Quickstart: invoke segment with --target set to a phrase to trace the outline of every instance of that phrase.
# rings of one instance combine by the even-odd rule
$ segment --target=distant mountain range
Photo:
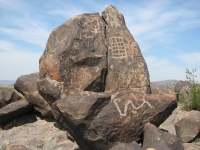
[[[151,83],[164,84],[175,84],[175,83],[179,81],[177,80],[162,80],[164,81],[159,81],[151,82]]]
[[[16,81],[17,80],[0,80],[0,86],[13,86]]]
[[[174,83],[178,81],[176,80],[165,80],[161,81],[151,82],[151,85],[159,84],[166,85],[171,84],[169,85],[176,84]],[[0,80],[0,86],[13,86],[16,81],[17,80]]]

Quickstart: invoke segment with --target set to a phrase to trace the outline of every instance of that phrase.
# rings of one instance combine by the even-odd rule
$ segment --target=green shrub
[[[55,122],[54,125],[54,127],[59,128],[57,129],[62,130],[62,126],[57,122]]]
[[[179,99],[178,101],[182,104],[184,109],[189,111],[192,110],[199,110],[200,112],[200,83],[194,79],[197,77],[193,74],[196,72],[196,69],[193,69],[191,73],[187,68],[186,70],[186,81],[189,81],[191,83],[193,87],[191,89],[187,89],[187,87],[184,92],[179,94]]]
[[[44,144],[40,144],[36,147],[39,148],[43,148],[44,146]]]
[[[193,142],[193,143],[197,143],[200,142],[200,138],[198,136]]]

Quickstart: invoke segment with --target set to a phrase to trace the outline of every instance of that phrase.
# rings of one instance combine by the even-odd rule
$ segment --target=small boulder
[[[130,143],[120,143],[116,145],[110,149],[108,150],[142,150],[140,146],[139,146],[137,142],[132,142]]]
[[[33,73],[28,75],[23,75],[18,78],[14,85],[15,89],[19,92],[23,94],[30,103],[34,105],[34,108],[44,116],[52,116],[51,109],[50,105],[47,102],[39,93],[37,89],[36,83],[39,78],[39,74],[37,73]]]
[[[17,93],[12,90],[8,88],[6,88],[0,87],[0,108],[1,108],[7,105],[8,104],[18,100],[22,98],[17,94]]]
[[[158,129],[157,127],[150,123],[147,123],[144,128],[144,136],[142,149],[145,150],[184,150],[181,140],[174,135],[171,134]]]
[[[59,82],[55,80],[50,79],[52,78],[46,77],[48,78],[40,79],[37,81],[37,88],[40,95],[47,101],[50,106],[57,100],[61,98],[63,89],[63,82]]]
[[[84,150],[101,149],[108,149],[114,146],[118,143],[131,143],[129,142],[140,140],[143,132],[143,127],[147,122],[151,122],[158,126],[170,115],[177,105],[176,101],[177,99],[176,95],[168,94],[149,94],[126,91],[127,92],[109,93],[103,93],[83,92],[70,95],[55,102],[52,107],[52,112],[55,118],[72,136],[80,147],[80,148]]]
[[[179,93],[180,93],[181,89],[184,88],[188,89],[192,88],[192,84],[188,81],[184,81],[180,80],[181,81],[177,82],[174,88],[174,92]]]
[[[192,142],[199,134],[200,136],[200,120],[195,119],[191,117],[185,117],[187,118],[182,118],[180,121],[175,124],[176,133],[178,137],[183,141],[181,142],[187,143]]]
[[[26,99],[21,99],[23,100],[19,100],[15,102],[11,103],[0,109],[0,125],[3,125],[11,121],[16,118],[20,117],[29,113],[33,111],[33,108]]]

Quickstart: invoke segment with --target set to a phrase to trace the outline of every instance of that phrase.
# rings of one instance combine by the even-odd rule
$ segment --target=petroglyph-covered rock
[[[103,17],[107,24],[106,29],[106,38],[108,49],[108,74],[106,80],[106,91],[114,91],[127,90],[127,89],[140,92],[150,93],[150,84],[149,75],[146,63],[141,53],[140,49],[138,45],[127,28],[125,24],[125,21],[123,16],[115,7],[111,6],[107,6],[102,14],[103,14]]]
[[[59,71],[62,81],[63,80],[65,88],[65,94],[69,94],[73,93],[77,91],[90,91],[99,92],[104,91],[105,85],[104,86],[105,81],[106,69],[106,53],[105,36],[104,27],[105,29],[105,24],[102,19],[98,13],[92,14],[85,14],[77,16],[71,21],[70,20],[66,22],[68,24],[68,28],[65,32],[69,35],[74,37],[70,42],[70,46],[61,54],[61,58],[60,62]]]
[[[119,92],[112,95],[106,92],[102,93],[86,92],[83,92],[68,96],[57,101],[53,104],[52,109],[53,114],[57,121],[71,134],[78,144],[82,150],[104,149],[108,149],[119,143],[128,143],[139,140],[142,136],[143,130],[144,125],[148,122],[150,122],[157,126],[159,126],[172,112],[176,107],[177,103],[176,102],[177,98],[176,95],[168,94],[149,94],[133,92]]]
[[[34,105],[34,108],[38,111],[44,116],[51,116],[51,108],[49,104],[47,102],[38,92],[37,88],[36,83],[39,78],[39,74],[37,73],[33,73],[28,75],[23,75],[18,78],[14,85],[15,89],[19,92],[23,94],[30,103]]]
[[[106,62],[106,50],[107,52],[105,41],[105,31],[104,33],[105,23],[97,12],[93,14],[86,14],[78,15],[69,20],[53,31],[50,36],[48,40],[46,48],[44,53],[40,59],[40,78],[51,77],[51,78],[60,82],[64,81],[65,91],[68,94],[72,93],[76,91],[82,91],[84,90],[89,91],[93,91],[97,92],[104,91],[105,86]]]
[[[142,55],[138,45],[125,25],[125,21],[123,16],[114,6],[107,6],[103,14],[103,19],[98,13],[90,14],[84,14],[78,15],[67,21],[57,28],[53,30],[47,42],[46,49],[40,59],[40,78],[44,78],[48,77],[59,82],[64,82],[64,87],[66,95],[72,94],[79,91],[89,91],[98,92],[131,90],[141,92],[150,93],[150,86],[149,75],[146,63]]]

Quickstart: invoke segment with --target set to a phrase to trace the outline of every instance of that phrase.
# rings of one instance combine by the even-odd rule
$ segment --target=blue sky
[[[39,59],[44,51],[47,39],[52,30],[60,25],[72,17],[78,14],[99,12],[100,14],[104,10],[106,5],[114,5],[124,16],[128,28],[139,45],[148,67],[151,81],[158,81],[172,79],[185,80],[185,72],[186,68],[191,69],[197,69],[196,75],[198,80],[200,81],[200,0],[163,0],[165,1],[157,0],[129,0],[125,1],[121,0],[100,0],[76,0],[78,1],[67,0],[0,0],[0,80],[16,80],[19,76],[28,74],[39,71]]]

